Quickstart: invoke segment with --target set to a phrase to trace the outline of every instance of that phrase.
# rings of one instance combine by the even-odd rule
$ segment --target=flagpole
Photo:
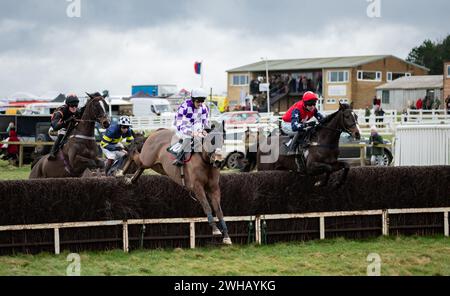
[[[200,68],[201,80],[201,86],[199,87],[203,88],[204,86],[204,66],[203,61],[202,59],[200,66],[201,64]]]

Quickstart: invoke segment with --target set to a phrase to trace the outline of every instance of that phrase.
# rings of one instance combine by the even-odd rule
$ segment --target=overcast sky
[[[40,96],[44,94],[109,90],[112,95],[130,95],[132,84],[175,84],[180,88],[199,87],[200,77],[194,73],[193,62],[203,60],[205,67],[205,87],[212,87],[216,94],[226,91],[226,70],[259,61],[262,56],[272,59],[385,54],[392,54],[404,59],[412,48],[422,43],[424,39],[438,40],[450,33],[450,0],[373,0],[381,3],[381,18],[370,18],[367,14],[367,7],[372,4],[366,0],[329,1],[325,0],[306,1],[298,0],[168,0],[162,1],[120,0],[0,0],[0,98],[10,97],[19,92],[31,93]],[[69,5],[72,13],[77,13],[75,2],[80,1],[81,17],[68,17],[67,12]]]

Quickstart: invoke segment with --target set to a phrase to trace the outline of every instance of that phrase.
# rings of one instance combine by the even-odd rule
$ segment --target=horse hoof
[[[115,175],[115,177],[123,177],[124,176],[123,171],[124,170],[118,170]]]
[[[125,178],[124,181],[125,185],[129,186],[132,185],[132,179],[130,178]]]
[[[223,243],[226,245],[232,245],[232,242],[230,238],[228,237],[223,239]]]
[[[216,228],[216,229],[213,230],[213,236],[221,236],[222,234],[220,230]]]
[[[319,182],[316,182],[314,186],[317,187],[322,187],[322,185],[323,187],[322,182],[318,181]]]

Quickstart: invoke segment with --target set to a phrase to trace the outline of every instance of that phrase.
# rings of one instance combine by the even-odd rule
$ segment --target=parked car
[[[260,122],[260,116],[258,112],[254,111],[239,111],[235,112],[227,112],[222,114],[218,119],[219,122],[225,121],[225,124],[235,125],[244,124],[242,125],[249,124],[256,124]]]
[[[340,147],[340,160],[346,160],[352,162],[360,162],[360,147]],[[340,144],[355,144],[364,143],[369,144],[369,138],[361,138],[360,140],[356,140],[348,134],[342,132],[340,139]],[[386,147],[383,149],[384,153],[382,162],[376,164],[376,166],[388,166],[392,163],[393,159],[393,154],[390,148]],[[372,147],[366,147],[366,153],[365,157],[366,161],[366,165],[371,165],[370,161],[372,154]],[[388,141],[384,140],[384,144],[392,144]]]
[[[232,133],[227,135],[224,145],[225,157],[224,167],[231,169],[241,169],[243,164],[242,160],[246,157],[246,152],[243,141],[243,133]],[[360,163],[360,148],[357,146],[353,147],[340,147],[340,160],[349,161],[347,162],[358,164]],[[356,140],[348,134],[342,133],[340,140],[340,145],[347,144],[357,144],[364,143],[369,144],[369,138],[364,138],[360,140]],[[393,155],[391,150],[388,147],[384,148],[384,153],[382,162],[376,164],[376,166],[390,166],[393,160]],[[372,154],[372,149],[370,146],[366,148],[366,153],[365,157],[366,161],[366,165],[371,165],[370,161]],[[391,144],[389,141],[385,140],[384,144]]]

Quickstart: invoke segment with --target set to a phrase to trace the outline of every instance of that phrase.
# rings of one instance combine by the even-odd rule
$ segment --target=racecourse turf
[[[225,247],[214,247],[194,249],[146,250],[135,250],[128,254],[118,250],[102,252],[84,252],[80,254],[80,275],[178,275],[182,276],[195,275],[312,275],[365,276],[369,266],[378,255],[380,260],[380,273],[385,276],[438,275],[450,276],[450,239],[442,237],[391,237],[357,241],[340,239],[320,241],[300,242],[260,246],[252,245]],[[48,254],[30,255],[0,256],[0,275],[66,275],[71,263],[67,261],[68,252],[64,252],[60,255]]]

